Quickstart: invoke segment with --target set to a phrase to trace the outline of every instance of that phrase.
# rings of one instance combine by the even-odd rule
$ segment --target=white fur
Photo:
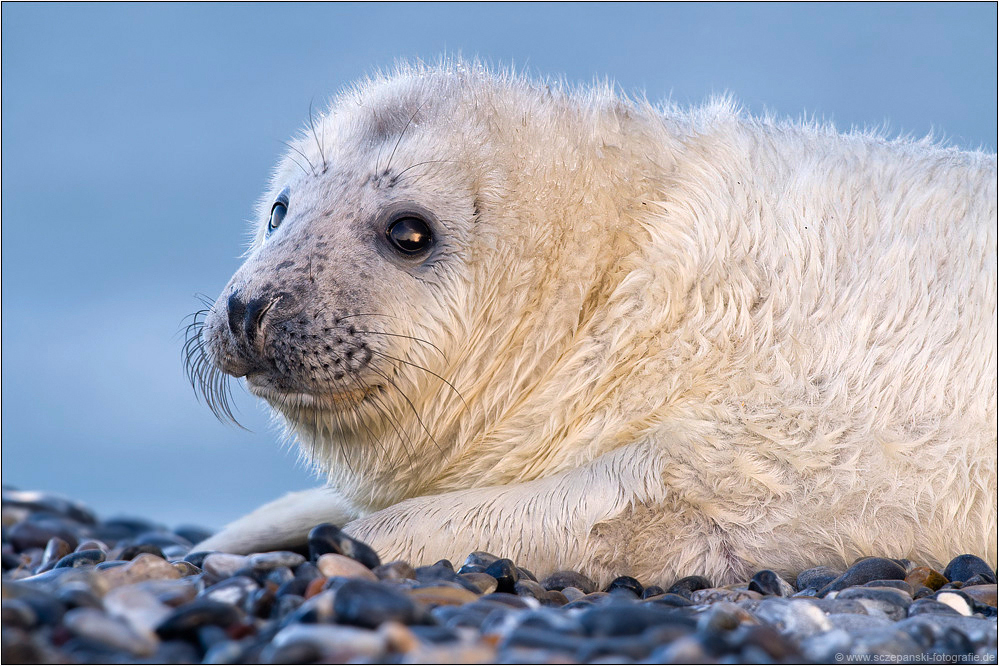
[[[271,505],[201,545],[250,552],[302,535],[310,523],[359,517],[346,527],[388,558],[406,558],[418,564],[486,549],[543,573],[556,568],[575,568],[602,580],[629,573],[651,584],[696,572],[726,583],[764,566],[786,574],[819,564],[843,565],[864,554],[903,557],[935,565],[969,551],[996,565],[996,250],[996,157],[863,133],[839,134],[831,127],[745,116],[726,101],[687,111],[624,99],[609,89],[571,90],[456,62],[438,67],[413,66],[350,91],[294,147],[332,172],[364,175],[387,157],[417,177],[398,186],[449,222],[451,254],[420,285],[403,280],[378,306],[395,317],[389,330],[430,340],[443,354],[403,338],[390,338],[388,350],[450,381],[463,399],[430,374],[400,362],[391,369],[414,410],[392,391],[384,397],[407,437],[371,411],[364,430],[323,413],[281,410],[344,503],[307,494]],[[299,183],[335,219],[341,199],[285,159],[262,208],[286,182]],[[371,123],[413,120],[387,141],[363,141]],[[267,247],[261,230],[247,260],[250,275]],[[384,446],[363,444],[372,430]]]

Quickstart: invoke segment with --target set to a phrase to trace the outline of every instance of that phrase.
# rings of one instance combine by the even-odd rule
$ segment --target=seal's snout
[[[243,339],[252,347],[255,343],[264,325],[265,316],[270,309],[281,297],[269,295],[260,296],[252,299],[248,302],[243,301],[238,290],[232,293],[227,300],[227,317],[229,330],[234,337]]]

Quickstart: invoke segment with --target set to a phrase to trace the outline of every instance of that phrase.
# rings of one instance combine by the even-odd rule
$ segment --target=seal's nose
[[[234,291],[227,300],[227,314],[229,329],[233,336],[245,339],[250,345],[254,344],[258,333],[262,328],[264,316],[274,300],[269,296],[263,296],[252,299],[247,303],[242,300],[238,291]]]

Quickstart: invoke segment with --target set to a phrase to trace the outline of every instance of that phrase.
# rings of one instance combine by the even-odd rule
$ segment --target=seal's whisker
[[[229,376],[216,367],[208,355],[206,349],[207,344],[202,334],[206,316],[210,311],[210,307],[195,312],[184,319],[190,319],[190,323],[184,327],[184,344],[182,348],[182,355],[186,374],[198,400],[206,404],[219,421],[235,425],[243,430],[247,430],[234,415],[231,388]]]
[[[380,355],[393,361],[406,364],[423,371],[437,378],[445,384],[456,394],[463,404],[466,411],[470,411],[467,403],[462,395],[452,383],[440,375],[418,364],[402,359],[397,358],[379,351],[371,349],[372,353]]]
[[[394,333],[363,329],[355,329],[356,333],[374,334],[408,339],[428,345],[440,354],[443,360],[447,361],[447,357],[439,347],[428,341],[417,337]],[[348,327],[338,326],[332,327],[342,330],[349,330]]]
[[[373,364],[369,364],[369,368],[374,372],[385,379],[399,393],[409,406],[420,425],[424,431],[437,448],[443,455],[443,449],[429,430],[412,401],[398,385],[390,375],[381,370]]]

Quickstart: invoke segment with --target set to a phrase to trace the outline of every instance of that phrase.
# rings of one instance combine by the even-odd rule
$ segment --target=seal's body
[[[724,102],[688,112],[624,100],[607,90],[567,92],[462,64],[437,68],[414,67],[347,93],[298,141],[278,168],[248,258],[213,308],[201,334],[213,362],[271,403],[329,479],[329,487],[288,496],[231,525],[198,547],[245,552],[301,543],[312,524],[335,521],[388,557],[426,563],[486,549],[539,572],[572,567],[603,581],[624,573],[659,582],[694,573],[726,583],[764,566],[786,574],[819,564],[842,565],[869,554],[940,563],[966,551],[996,563],[996,156],[742,116]]]

